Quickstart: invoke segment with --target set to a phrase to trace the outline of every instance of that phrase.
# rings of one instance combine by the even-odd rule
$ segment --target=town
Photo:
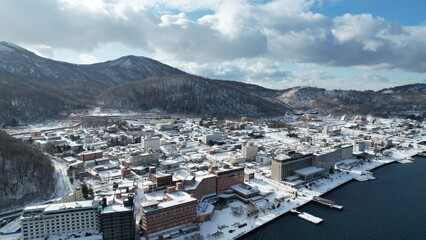
[[[274,119],[258,120],[245,118],[230,120],[211,117],[200,118],[118,115],[101,115],[81,116],[66,126],[54,127],[33,127],[25,129],[8,129],[10,134],[38,147],[51,156],[57,172],[57,196],[54,200],[30,205],[24,208],[17,219],[8,224],[21,230],[11,236],[28,239],[235,239],[286,213],[292,213],[316,225],[324,220],[308,213],[300,212],[296,209],[310,201],[315,201],[338,210],[344,207],[319,196],[351,180],[366,181],[375,179],[371,170],[390,163],[409,163],[413,161],[412,156],[425,154],[426,146],[425,124],[414,120],[406,119],[385,119],[368,116],[321,116],[314,111]]]

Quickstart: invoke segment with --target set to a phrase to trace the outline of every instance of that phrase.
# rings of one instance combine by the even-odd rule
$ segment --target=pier
[[[343,206],[335,204],[335,202],[334,201],[319,197],[315,196],[314,196],[312,200],[315,202],[319,203],[323,205],[328,206],[332,208],[339,209],[337,210],[342,210],[343,208]]]
[[[300,212],[295,209],[292,209],[291,212],[296,213],[298,216],[299,217],[303,219],[312,223],[317,224],[321,223],[324,220],[320,218],[312,215],[308,213],[304,212]]]

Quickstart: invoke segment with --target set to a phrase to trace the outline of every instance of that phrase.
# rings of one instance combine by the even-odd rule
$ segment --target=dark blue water
[[[315,225],[297,217],[291,214],[287,214],[262,227],[248,234],[240,239],[275,239],[279,240],[288,239],[328,239],[351,240],[356,239],[369,240],[418,239],[422,240],[426,239],[426,158],[416,158],[413,164],[400,164],[396,163],[384,166],[374,171],[374,175],[377,179],[372,181],[362,182],[352,181],[324,195],[325,198],[333,200],[338,204],[345,206],[342,211],[333,209],[314,203],[310,203],[299,209],[324,219],[321,224]]]

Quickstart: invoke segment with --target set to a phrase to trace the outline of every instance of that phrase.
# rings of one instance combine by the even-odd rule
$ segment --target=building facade
[[[135,224],[133,206],[110,205],[102,209],[100,216],[100,231],[102,232],[103,240],[135,240]]]
[[[150,149],[159,149],[160,147],[160,138],[158,137],[146,137],[141,139],[141,143],[143,147],[145,150]]]
[[[220,169],[214,168],[210,172],[215,175],[217,177],[216,180],[216,193],[219,194],[223,194],[225,189],[229,189],[234,185],[245,182],[244,181],[244,168],[242,167],[234,167],[230,168],[224,168]]]
[[[142,153],[138,152],[130,155],[129,160],[129,166],[137,166],[146,165],[144,166],[153,165],[157,165],[159,162],[159,157],[158,153],[152,152],[148,152]]]
[[[102,158],[103,156],[103,152],[101,151],[95,151],[91,152],[83,152],[79,154],[78,155],[78,159],[82,161],[95,160],[93,159]]]
[[[153,202],[146,202],[141,204],[142,209],[141,228],[142,232],[147,235],[163,231],[172,228],[187,224],[193,223],[196,219],[197,199],[193,198],[188,194],[182,191],[171,193],[166,194],[167,198],[166,201],[160,202],[155,201]]]
[[[80,201],[76,202],[41,205],[24,208],[21,219],[20,220],[22,235],[24,239],[28,239],[45,238],[57,235],[74,233],[79,232],[89,232],[92,234],[99,234],[99,216],[101,207],[100,205],[100,201]]]
[[[243,157],[247,160],[256,160],[256,156],[258,152],[258,146],[254,145],[250,143],[251,144],[247,144],[243,146],[242,147],[242,152],[241,150]]]
[[[271,166],[271,178],[277,181],[281,181],[285,178],[291,175],[293,175],[294,171],[300,169],[305,168],[311,166],[314,158],[313,154],[296,154],[292,156],[287,156],[283,158],[277,159],[272,159]]]
[[[210,133],[212,134],[207,134],[202,136],[202,142],[205,144],[209,144],[210,141],[216,141],[222,139],[222,134],[218,133]]]
[[[207,175],[200,177],[196,177],[194,182],[191,185],[185,186],[185,191],[190,194],[194,197],[199,200],[204,196],[210,195],[216,193],[216,182],[217,180],[215,175],[211,174],[207,174]]]

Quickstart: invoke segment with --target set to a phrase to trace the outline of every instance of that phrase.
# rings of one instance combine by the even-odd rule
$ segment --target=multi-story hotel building
[[[110,205],[103,208],[100,215],[100,230],[103,236],[103,240],[135,240],[135,224],[133,206],[133,199],[132,202],[128,204],[120,205]]]
[[[212,168],[211,173],[215,175],[217,178],[216,189],[216,193],[219,194],[223,194],[225,189],[229,189],[234,185],[245,182],[244,181],[244,168],[242,167],[230,167],[226,168],[222,168],[220,169],[216,168]]]
[[[271,178],[277,181],[281,181],[285,178],[293,174],[295,170],[301,169],[304,168],[311,166],[314,158],[313,154],[306,154],[308,155],[300,154],[294,154],[291,156],[285,156],[281,158],[273,159],[271,163]]]
[[[197,199],[193,198],[187,193],[183,191],[176,191],[178,192],[166,193],[166,201],[160,202],[156,201],[146,202],[141,204],[142,210],[142,220],[141,228],[143,232],[147,235],[158,232],[175,227],[187,224],[193,223],[196,219]]]
[[[100,201],[79,201],[77,202],[42,205],[27,207],[23,210],[22,216],[20,220],[22,235],[24,239],[28,239],[45,238],[57,235],[74,233],[79,232],[89,232],[93,234],[99,234],[99,216],[101,208]]]

